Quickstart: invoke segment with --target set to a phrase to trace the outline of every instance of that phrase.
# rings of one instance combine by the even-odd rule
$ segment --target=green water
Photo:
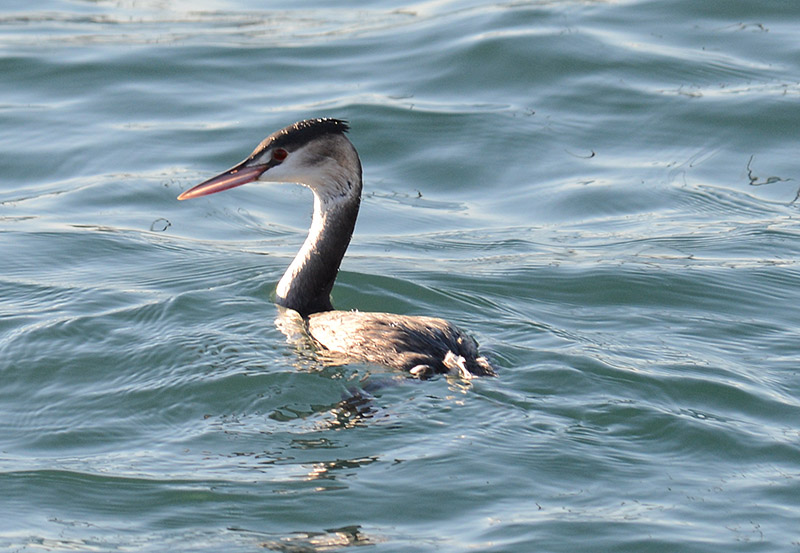
[[[798,551],[800,547],[800,316],[799,146],[800,112],[800,7],[790,1],[428,2],[299,3],[295,7],[251,1],[6,1],[0,9],[0,504],[0,549],[11,551],[330,551],[365,545],[369,551],[652,552]],[[442,316],[471,331],[501,371],[495,379],[414,381],[373,366],[322,367],[308,352],[297,352],[275,325],[274,287],[305,236],[311,195],[294,185],[253,185],[190,202],[176,202],[178,193],[243,159],[266,134],[300,119],[318,116],[347,118],[364,166],[365,191],[359,223],[333,294],[337,308]],[[362,389],[366,400],[342,402]]]

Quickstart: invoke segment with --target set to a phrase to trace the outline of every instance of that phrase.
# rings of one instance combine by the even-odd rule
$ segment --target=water
[[[798,551],[800,547],[800,381],[797,344],[800,296],[797,151],[800,122],[800,11],[794,2],[646,2],[362,2],[339,9],[321,1],[292,6],[222,1],[51,1],[5,2],[0,10],[0,418],[0,549],[11,551],[329,551],[364,545],[375,551]],[[366,170],[362,215],[333,296],[337,307],[445,316],[473,333],[501,370],[497,379],[393,381],[393,373],[371,366],[321,367],[308,352],[297,352],[275,326],[274,286],[303,238],[310,213],[308,192],[292,185],[255,185],[187,203],[174,200],[181,191],[242,159],[267,133],[314,115],[347,118]],[[365,400],[342,402],[358,390],[373,391]]]

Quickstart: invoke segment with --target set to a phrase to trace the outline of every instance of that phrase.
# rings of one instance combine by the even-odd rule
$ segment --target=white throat
[[[323,178],[305,185],[312,189],[314,200],[312,220],[308,235],[299,251],[280,280],[276,289],[277,303],[305,314],[332,309],[330,293],[340,265],[352,235],[359,209],[362,182],[360,174],[340,168],[334,175],[331,171],[326,171]]]

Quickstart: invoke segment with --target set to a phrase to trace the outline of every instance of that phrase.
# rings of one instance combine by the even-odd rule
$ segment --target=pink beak
[[[177,200],[186,200],[215,193],[243,185],[257,180],[270,166],[264,165],[245,166],[245,161],[238,165],[185,191],[178,196]]]

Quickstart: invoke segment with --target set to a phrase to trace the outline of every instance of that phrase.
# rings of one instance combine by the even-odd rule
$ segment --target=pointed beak
[[[263,164],[247,166],[247,160],[234,167],[183,192],[178,196],[177,200],[185,200],[207,195],[233,188],[252,182],[258,179],[264,172],[270,168],[270,164]]]

